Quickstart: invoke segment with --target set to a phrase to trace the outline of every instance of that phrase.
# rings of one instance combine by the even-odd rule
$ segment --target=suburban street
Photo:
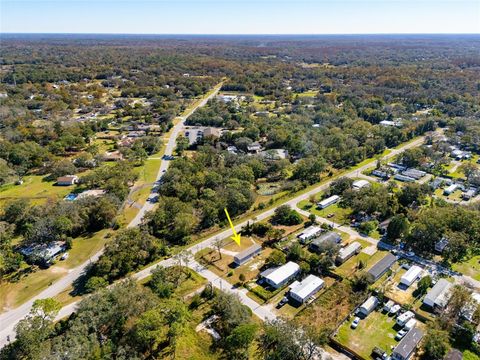
[[[19,307],[11,310],[0,315],[0,348],[8,342],[7,337],[13,338],[15,324],[29,313],[34,300],[55,296],[71,285],[74,280],[80,276],[88,264],[97,260],[101,253],[101,251],[88,261],[76,268],[71,270],[68,275],[61,279],[45,290]],[[184,251],[190,260],[188,266],[197,271],[203,276],[210,280],[215,276],[213,285],[237,294],[245,305],[249,306],[259,318],[264,319],[272,317],[270,311],[259,305],[249,298],[238,289],[232,289],[228,283],[202,267],[193,260],[193,255],[199,251],[208,247],[212,247],[216,240],[230,237],[233,233],[231,227],[196,244]],[[260,221],[272,216],[278,206],[287,204],[295,209],[298,202],[309,199],[310,196],[328,188],[333,180],[329,180],[313,188],[308,191],[263,212],[250,217],[235,226],[235,230],[239,231],[251,220]],[[206,104],[208,100],[217,94],[219,87],[194,108],[176,124],[168,142],[165,154],[171,154],[175,147],[176,138],[183,128],[185,120],[198,108]],[[133,278],[140,280],[149,276],[152,270],[158,266],[170,266],[176,262],[176,258],[170,258],[152,265],[132,275]],[[391,151],[384,159],[391,158],[410,148],[416,147],[423,143],[424,136]],[[154,208],[155,204],[147,202],[139,213],[128,227],[136,226],[141,222],[141,218],[145,212]],[[342,175],[354,178],[363,172],[375,164],[371,162]],[[61,309],[58,318],[66,317],[75,311],[76,303],[72,303]],[[157,178],[161,177],[163,171],[168,168],[169,161],[163,160]],[[349,232],[354,230],[346,228],[339,227],[341,231]]]
[[[69,270],[68,274],[63,277],[41,292],[20,306],[16,308],[0,314],[0,347],[2,347],[8,342],[7,337],[13,339],[14,333],[14,327],[18,321],[25,317],[29,312],[35,300],[54,297],[69,287],[75,280],[81,276],[89,264],[96,262],[103,252],[102,249],[86,261],[77,267]],[[222,85],[218,84],[209,95],[203,99],[186,114],[181,116],[170,132],[168,141],[166,145],[165,155],[171,155],[175,149],[177,137],[183,130],[186,119],[194,113],[199,108],[203,106],[212,98],[216,96]],[[134,227],[140,224],[146,212],[153,210],[156,204],[147,200],[134,219],[128,225],[128,227]],[[162,159],[160,167],[156,177],[157,181],[161,178],[164,172],[168,169],[170,162],[169,160]],[[75,305],[71,304],[62,309],[61,314],[69,315],[74,311]],[[152,191],[149,197],[158,195],[156,186],[152,186]]]

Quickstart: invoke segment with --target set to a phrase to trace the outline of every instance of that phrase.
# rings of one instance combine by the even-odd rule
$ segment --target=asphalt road
[[[78,278],[82,275],[89,264],[96,262],[103,252],[103,248],[78,267],[69,270],[66,275],[26,302],[18,307],[0,314],[0,349],[8,342],[7,337],[14,338],[14,327],[18,321],[25,317],[29,312],[35,300],[54,297],[69,287]],[[165,151],[165,155],[171,155],[175,149],[177,137],[183,130],[186,119],[194,113],[199,108],[203,106],[212,98],[217,94],[221,87],[221,83],[215,87],[215,90],[194,107],[186,114],[179,118],[179,122],[171,129]],[[128,225],[128,227],[134,227],[140,224],[146,212],[153,210],[156,203],[146,201],[134,219]],[[160,167],[157,176],[157,181],[161,178],[163,174],[169,167],[170,161],[162,159]],[[64,316],[71,314],[74,310],[75,306],[72,304],[62,309],[60,315],[64,314]],[[158,195],[155,185],[149,197]]]
[[[81,275],[88,264],[97,260],[101,253],[101,251],[96,254],[88,261],[76,268],[71,270],[65,277],[56,282],[36,296],[27,302],[16,308],[6,312],[0,315],[0,347],[2,347],[8,342],[7,337],[14,338],[14,327],[17,322],[26,316],[29,312],[34,300],[43,298],[54,297],[73,283],[73,281]],[[216,95],[217,90],[210,95],[199,104],[189,113],[181,119],[174,128],[167,145],[167,150],[164,154],[171,154],[175,147],[176,138],[184,126],[184,121],[199,107],[203,106],[212,97]],[[207,239],[187,249],[190,256],[205,248],[213,246],[214,242],[218,239],[223,239],[232,236],[233,231],[229,228],[222,232]],[[333,180],[315,187],[310,190],[287,201],[282,204],[287,204],[294,208],[299,201],[307,200],[310,196],[328,188]],[[169,258],[146,268],[132,275],[133,278],[142,279],[149,276],[152,270],[158,265],[165,266],[171,266],[176,260],[173,258]],[[267,210],[234,226],[237,232],[248,223],[253,220],[260,221],[265,219],[273,215],[276,207]],[[393,149],[384,159],[391,158],[410,148],[416,147],[423,143],[424,138],[422,137],[397,149]],[[139,214],[129,225],[130,227],[138,225],[145,212],[154,208],[154,204],[146,202],[141,217]],[[343,175],[350,177],[356,177],[362,172],[373,166],[375,164],[369,163]],[[58,319],[69,315],[75,311],[76,303],[73,303],[61,309]],[[162,161],[157,179],[161,177],[163,170],[168,169],[168,161]],[[261,318],[266,315],[254,311],[255,314]]]

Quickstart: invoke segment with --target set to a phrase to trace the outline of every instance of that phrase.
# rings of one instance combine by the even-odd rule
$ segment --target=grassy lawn
[[[356,329],[350,328],[351,319],[348,320],[340,327],[336,336],[336,340],[345,346],[351,349],[358,354],[367,359],[371,358],[371,352],[376,345],[390,354],[391,352],[391,346],[396,346],[397,342],[394,338],[397,331],[392,328],[395,324],[395,319],[379,312],[375,311],[361,321]]]
[[[456,263],[452,265],[453,270],[456,271],[460,272],[473,278],[476,280],[480,281],[480,255],[473,257],[460,263]]]
[[[434,191],[434,195],[439,198],[458,202],[462,201],[462,191],[458,190],[455,191],[451,194],[447,196],[443,194],[444,190],[440,188],[441,189],[437,189]]]
[[[364,252],[361,252],[357,255],[349,259],[334,270],[335,273],[345,278],[351,277],[353,275],[358,271],[359,271],[358,266],[359,262],[363,262],[365,266],[362,271],[372,266],[379,260],[384,257],[387,252],[378,250],[372,255],[370,255]],[[353,241],[357,241],[361,243],[363,249],[371,245],[368,243],[364,243],[360,240],[357,239]]]
[[[35,175],[30,175],[23,178],[23,184],[21,185],[8,184],[0,187],[0,206],[3,206],[5,202],[22,198],[30,200],[34,204],[38,204],[44,202],[48,199],[61,199],[73,190],[75,189],[75,186],[56,186],[54,185],[56,181],[44,181],[45,176]]]
[[[331,205],[324,209],[320,209],[315,206],[311,206],[311,204],[308,200],[304,200],[297,204],[298,207],[323,218],[326,218],[338,224],[350,224],[349,218],[351,214],[351,208],[344,208],[340,207],[338,203]]]
[[[72,249],[68,251],[70,255],[68,259],[64,261],[59,261],[48,269],[35,271],[24,275],[16,282],[4,282],[0,284],[0,312],[7,310],[4,308],[13,308],[18,306],[39,293],[51,284],[65,275],[70,269],[80,265],[103,247],[107,240],[104,235],[109,231],[104,230],[89,236],[74,239]]]
[[[318,94],[318,90],[313,90],[309,91],[306,91],[302,93],[296,93],[292,94],[295,96],[302,97],[314,97]]]

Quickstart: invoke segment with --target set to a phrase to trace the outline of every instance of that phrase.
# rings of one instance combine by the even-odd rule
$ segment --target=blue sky
[[[0,0],[0,32],[43,33],[121,33],[144,34],[345,34],[368,33],[480,33],[480,0],[289,0],[148,0]]]

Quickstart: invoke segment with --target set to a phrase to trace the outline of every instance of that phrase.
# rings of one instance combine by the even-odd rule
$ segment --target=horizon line
[[[444,33],[440,32],[425,33],[407,32],[394,32],[390,33],[386,32],[356,33],[119,33],[97,32],[4,32],[0,31],[0,36],[3,35],[128,35],[171,36],[315,36],[338,35],[348,36],[357,35],[480,35],[480,32],[476,33],[464,32],[448,32]]]

